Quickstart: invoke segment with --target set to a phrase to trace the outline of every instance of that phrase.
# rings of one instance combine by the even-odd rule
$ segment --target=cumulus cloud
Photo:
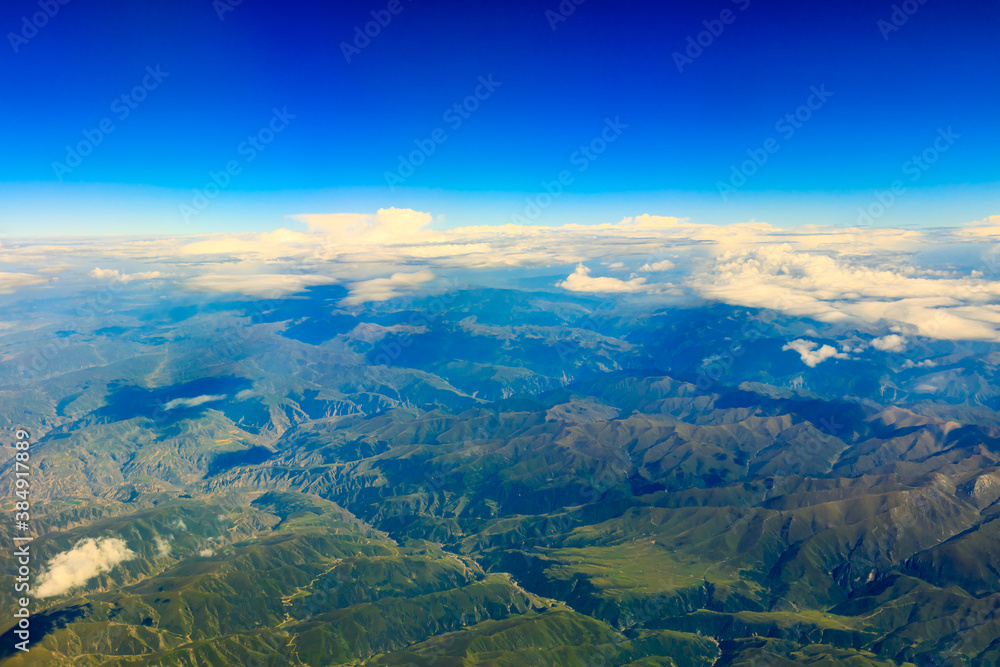
[[[174,399],[165,404],[164,410],[171,410],[180,407],[184,408],[195,407],[210,402],[222,400],[227,398],[226,394],[218,395],[203,395],[195,397]]]
[[[177,529],[186,531],[187,529],[186,523],[181,518],[177,518],[171,525]]]
[[[668,271],[674,268],[675,264],[669,260],[663,260],[653,263],[647,263],[641,266],[639,270],[645,272],[661,272]]]
[[[395,243],[418,236],[433,220],[431,214],[410,209],[387,208],[378,210],[375,214],[339,213],[335,214],[302,214],[291,217],[307,224],[312,231],[327,234],[347,244]]]
[[[825,344],[821,346],[816,342],[803,339],[799,339],[790,342],[782,347],[783,351],[794,351],[798,353],[805,364],[810,367],[814,367],[826,360],[831,358],[844,359],[850,358],[846,353],[838,352],[834,347]]]
[[[204,557],[211,557],[215,555],[215,551],[211,548],[207,548],[199,551],[199,556]]]
[[[891,334],[885,336],[873,339],[871,342],[872,347],[880,351],[893,352],[901,352],[906,348],[907,342],[906,338],[897,334]]]
[[[63,594],[74,588],[84,585],[87,581],[100,574],[109,571],[121,562],[134,558],[137,554],[128,548],[124,540],[116,538],[106,538],[98,539],[88,538],[77,542],[71,550],[57,555],[50,559],[45,570],[39,577],[36,594],[40,598],[49,597]]]
[[[357,282],[350,285],[350,294],[341,301],[341,305],[357,305],[368,302],[376,302],[388,300],[402,295],[411,291],[422,284],[435,279],[435,274],[427,269],[416,273],[396,273],[387,278],[380,278]]]
[[[337,279],[326,276],[307,274],[262,274],[252,275],[230,274],[210,274],[190,278],[184,281],[184,286],[195,291],[205,292],[234,293],[265,298],[274,298],[304,291],[307,287],[319,285],[337,283]]]
[[[937,273],[910,266],[891,267],[863,265],[845,258],[822,253],[795,251],[787,244],[726,251],[705,269],[689,277],[689,285],[701,296],[731,304],[771,309],[799,317],[807,317],[826,322],[883,323],[887,321],[906,325],[903,330],[934,338],[999,340],[1000,309],[994,304],[1000,296],[1000,283],[973,278],[951,278],[929,277]]]
[[[645,278],[636,278],[626,281],[611,277],[591,277],[589,268],[581,264],[564,280],[556,285],[570,291],[581,292],[614,293],[632,293],[644,291],[647,287]]]

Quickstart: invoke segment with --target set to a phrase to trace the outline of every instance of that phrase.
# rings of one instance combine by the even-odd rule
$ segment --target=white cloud
[[[794,351],[798,353],[805,364],[810,367],[814,367],[826,360],[831,358],[844,359],[850,358],[847,354],[839,352],[833,347],[825,344],[817,348],[818,343],[802,339],[797,339],[781,347],[783,351]]]
[[[314,240],[307,234],[290,230],[283,228],[279,228],[272,232],[260,234],[259,238],[262,242],[270,244],[311,244]]]
[[[793,316],[813,318],[824,322],[891,323],[904,325],[900,330],[935,338],[1000,340],[1000,308],[993,304],[1000,296],[1000,283],[970,277],[955,279],[923,277],[925,273],[913,267],[870,267],[841,257],[812,252],[794,251],[787,243],[782,245],[745,248],[724,252],[712,263],[689,278],[689,285],[701,296],[726,303],[777,310]]]
[[[1000,237],[1000,215],[994,215],[982,220],[970,224],[958,232],[960,236],[984,239],[994,237]]]
[[[84,585],[87,581],[100,574],[109,571],[121,562],[134,558],[136,554],[128,548],[123,540],[116,538],[107,538],[99,539],[87,538],[80,541],[69,551],[57,555],[50,559],[44,572],[39,577],[36,594],[39,598],[49,597],[63,594],[74,588]]]
[[[16,273],[0,272],[0,293],[6,294],[12,293],[18,289],[24,287],[48,283],[51,279],[49,277],[23,273]]]
[[[675,264],[669,260],[662,260],[657,262],[644,264],[639,270],[645,272],[659,272],[668,271],[674,268]]]
[[[178,530],[182,530],[186,531],[187,529],[186,523],[181,518],[177,518],[171,525],[178,529]]]
[[[208,402],[217,401],[227,398],[225,393],[220,395],[205,395],[189,398],[180,398],[171,400],[164,406],[164,410],[171,410],[180,407],[195,407]]]
[[[570,291],[582,292],[617,293],[633,293],[643,291],[647,288],[645,278],[636,278],[626,281],[611,277],[591,277],[589,268],[581,264],[576,267],[575,271],[556,285]]]
[[[95,268],[87,274],[91,277],[112,282],[128,283],[137,280],[151,280],[168,276],[158,271],[124,274],[116,269],[107,269]]]
[[[935,367],[938,365],[936,361],[928,359],[917,362],[908,359],[904,361],[903,367],[908,369],[911,368],[928,368]]]
[[[215,551],[209,547],[198,552],[200,557],[211,557],[215,555]]]
[[[416,273],[396,273],[387,278],[380,278],[357,282],[350,285],[350,294],[340,302],[344,305],[357,305],[368,302],[385,301],[402,295],[411,291],[425,283],[435,279],[435,274],[427,269]]]
[[[190,278],[184,281],[184,286],[195,291],[206,292],[234,293],[265,298],[274,298],[303,291],[310,286],[337,283],[337,279],[326,276],[306,274],[262,274],[252,275],[230,274],[210,274]]]
[[[882,337],[876,338],[871,341],[871,345],[877,350],[891,352],[901,352],[906,348],[907,342],[906,338],[897,334],[891,334]]]
[[[960,228],[931,230],[826,228],[809,225],[781,228],[759,221],[722,225],[697,224],[682,218],[644,214],[595,225],[474,225],[446,230],[432,229],[433,215],[412,209],[383,208],[373,213],[306,214],[289,217],[304,225],[301,231],[281,228],[265,233],[170,236],[161,238],[61,239],[0,245],[0,262],[21,266],[48,267],[110,262],[145,263],[150,270],[125,275],[113,269],[94,269],[92,275],[106,279],[136,280],[177,276],[181,286],[194,291],[274,298],[303,291],[313,285],[353,282],[345,305],[384,300],[416,290],[425,280],[404,277],[439,274],[443,271],[581,265],[558,286],[576,292],[647,294],[649,299],[690,295],[737,305],[773,309],[791,316],[870,327],[883,332],[888,324],[898,336],[1000,341],[1000,284],[998,280],[1000,216]],[[970,266],[918,266],[921,251],[958,245],[983,245],[982,261]],[[42,284],[55,277],[21,273],[0,275],[0,293],[29,284]],[[674,264],[695,269],[675,279],[676,286],[651,282],[658,272],[678,270]],[[639,266],[638,276],[616,272],[623,266]],[[594,276],[588,268],[600,265],[612,276]],[[674,261],[662,259],[667,248]]]
[[[375,214],[352,214],[348,213],[328,214],[303,214],[291,216],[292,218],[306,223],[313,232],[319,231],[344,244],[392,244],[418,236],[433,219],[431,214],[408,209],[387,208],[378,210]]]
[[[168,557],[171,553],[171,548],[170,541],[160,536],[156,536],[155,541],[158,556],[163,557]]]
[[[280,228],[271,232],[255,234],[222,234],[210,235],[180,246],[176,251],[182,256],[215,255],[242,256],[253,256],[263,259],[271,259],[309,254],[314,251],[319,239],[314,235]]]

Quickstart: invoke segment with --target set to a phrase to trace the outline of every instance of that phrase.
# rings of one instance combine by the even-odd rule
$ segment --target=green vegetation
[[[788,369],[768,355],[738,360],[748,383],[699,388],[687,358],[705,359],[747,314],[709,312],[694,324],[657,315],[641,321],[609,320],[601,334],[586,330],[587,300],[549,304],[550,297],[495,294],[484,300],[461,294],[447,318],[422,328],[392,363],[370,369],[372,350],[401,336],[396,311],[374,312],[351,332],[282,335],[310,318],[308,301],[292,317],[269,311],[232,352],[206,344],[238,315],[207,312],[161,326],[172,347],[100,340],[100,354],[71,337],[59,368],[21,394],[2,393],[4,407],[37,417],[33,460],[35,574],[86,539],[123,541],[128,556],[63,591],[35,601],[31,654],[15,654],[7,622],[0,664],[94,666],[563,665],[632,667],[830,665],[1000,665],[1000,513],[1000,441],[995,410],[948,385],[951,402],[882,405],[860,380],[841,386],[811,375],[815,391],[789,389],[802,365]],[[217,397],[156,419],[149,407],[188,391]],[[13,483],[9,455],[0,473],[0,510],[12,510]],[[13,608],[13,575],[0,572],[0,607]],[[540,302],[553,305],[543,324],[530,318]],[[672,374],[651,370],[654,361],[680,369]],[[10,523],[0,525],[0,538],[11,544]],[[119,377],[145,378],[135,386],[114,382]],[[893,395],[908,396],[903,379]],[[690,324],[705,341],[681,330]]]

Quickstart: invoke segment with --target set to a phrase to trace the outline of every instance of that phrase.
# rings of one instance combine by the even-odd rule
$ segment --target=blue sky
[[[696,221],[847,224],[898,181],[901,189],[877,224],[931,226],[975,220],[997,213],[1000,61],[995,47],[1000,11],[996,2],[913,1],[897,12],[889,2],[790,2],[614,3],[596,0],[557,2],[289,2],[186,0],[160,3],[11,0],[0,13],[4,38],[0,84],[8,94],[0,109],[7,132],[0,164],[0,232],[6,235],[143,232],[197,232],[274,229],[290,214],[359,211],[394,205],[437,215],[435,226],[510,222],[520,217],[534,223],[607,222],[642,213],[691,217]],[[556,198],[532,217],[529,203],[564,174],[566,180]],[[368,42],[355,38],[374,13],[385,23]],[[196,203],[214,175],[222,186],[203,208]],[[25,25],[47,4],[50,15],[36,31]],[[66,147],[95,144],[76,164]],[[932,164],[912,163],[928,150]],[[719,182],[734,186],[721,195]]]

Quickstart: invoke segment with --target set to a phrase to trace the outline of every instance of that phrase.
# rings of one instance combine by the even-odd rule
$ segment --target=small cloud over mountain
[[[340,302],[344,305],[357,305],[368,302],[385,301],[413,291],[417,287],[435,279],[435,274],[428,270],[412,273],[396,273],[387,278],[380,278],[357,282],[350,285],[350,294]]]
[[[871,341],[872,347],[880,351],[893,352],[901,352],[906,348],[907,344],[906,338],[897,334],[891,334],[883,337],[876,338]]]
[[[35,596],[42,598],[64,594],[74,588],[82,586],[98,575],[111,570],[121,562],[135,558],[136,554],[128,548],[124,540],[117,538],[88,538],[78,542],[71,550],[59,554],[50,559],[44,572],[40,575]]]
[[[170,410],[178,408],[183,408],[196,407],[205,403],[223,400],[228,396],[224,394],[218,395],[205,395],[189,398],[180,398],[171,400],[164,405],[164,410]]]
[[[815,342],[802,339],[797,339],[781,347],[783,351],[796,351],[800,356],[802,361],[809,367],[815,367],[824,361],[832,358],[841,359],[846,359],[851,358],[846,353],[838,352],[836,348],[825,344],[821,346]]]

